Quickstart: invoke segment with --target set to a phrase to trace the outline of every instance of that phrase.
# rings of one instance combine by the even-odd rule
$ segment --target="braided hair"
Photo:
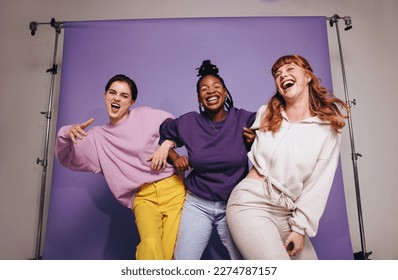
[[[225,89],[227,93],[226,99],[224,103],[224,107],[228,110],[232,107],[233,107],[233,101],[232,97],[227,88],[224,81],[219,75],[219,70],[216,65],[213,65],[210,60],[204,60],[199,68],[195,69],[199,71],[198,72],[197,76],[200,77],[196,86],[198,97],[200,93],[200,83],[204,77],[210,75],[220,80],[220,81],[222,85]],[[202,112],[204,111],[203,107],[199,103],[199,111]]]

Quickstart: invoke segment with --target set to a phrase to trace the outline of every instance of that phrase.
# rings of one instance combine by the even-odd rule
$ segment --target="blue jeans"
[[[242,259],[242,257],[235,245],[228,227],[226,217],[226,206],[227,202],[219,201],[210,201],[196,196],[189,192],[188,192],[186,196],[179,227],[176,245],[174,253],[174,258],[178,260],[199,260],[201,257],[210,239],[213,227],[214,225],[223,244],[226,248],[229,254],[230,258],[234,260],[238,259]]]

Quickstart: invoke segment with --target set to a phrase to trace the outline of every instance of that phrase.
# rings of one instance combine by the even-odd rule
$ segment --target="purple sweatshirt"
[[[169,163],[164,171],[157,172],[151,171],[150,164],[147,160],[153,152],[157,149],[159,141],[159,126],[164,120],[175,117],[164,111],[153,109],[149,107],[138,107],[129,111],[129,117],[121,123],[115,125],[107,124],[91,128],[87,133],[88,135],[82,140],[77,139],[77,144],[73,144],[68,135],[71,125],[62,127],[59,131],[57,136],[55,148],[55,154],[61,164],[70,169],[80,171],[89,171],[103,174],[111,191],[121,204],[129,208],[132,208],[132,200],[137,189],[144,184],[157,181],[173,175],[174,171],[173,167]]]
[[[213,201],[227,201],[232,190],[247,174],[248,168],[247,147],[242,135],[243,131],[243,127],[250,127],[255,119],[255,113],[241,109],[231,108],[225,120],[221,122],[211,122],[204,113],[190,112],[185,114],[174,120],[170,119],[165,121],[160,128],[161,141],[168,139],[174,141],[178,147],[183,146],[187,149],[189,162],[192,169],[186,179],[186,186],[192,193],[202,198]]]

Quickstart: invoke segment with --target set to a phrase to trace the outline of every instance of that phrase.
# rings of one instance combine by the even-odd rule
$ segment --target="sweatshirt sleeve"
[[[68,125],[70,126],[65,126],[60,129],[57,135],[55,146],[55,155],[59,162],[65,167],[72,170],[79,171],[90,171],[94,173],[100,173],[102,172],[99,161],[98,155],[94,141],[93,133],[93,129],[90,129],[87,133],[88,135],[81,140],[77,138],[77,144],[74,144],[69,137],[68,132],[72,125]]]
[[[253,112],[245,111],[247,120],[246,125],[246,127],[250,128],[254,124],[256,117],[256,112]]]
[[[306,233],[309,237],[314,237],[316,234],[318,229],[319,221],[324,211],[334,178],[336,169],[338,164],[341,139],[341,135],[337,133],[334,133],[325,144],[324,149],[316,164],[314,169],[310,176],[304,181],[303,190],[301,195],[295,202],[296,208],[293,212],[289,222],[292,230],[303,235]]]
[[[163,122],[160,127],[160,144],[164,142],[166,140],[170,140],[174,142],[177,148],[183,146],[183,143],[181,143],[179,135],[178,122],[178,118],[176,119],[168,119]]]

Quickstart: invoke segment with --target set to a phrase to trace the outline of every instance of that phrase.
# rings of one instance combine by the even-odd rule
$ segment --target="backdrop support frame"
[[[43,225],[46,188],[47,173],[48,159],[49,141],[50,135],[50,129],[52,114],[52,108],[54,92],[55,76],[57,73],[58,66],[56,63],[57,52],[58,46],[58,38],[62,28],[63,22],[57,22],[53,17],[50,22],[45,22],[41,23],[35,22],[30,22],[29,27],[31,31],[31,35],[34,36],[37,30],[38,25],[49,25],[55,29],[55,39],[52,63],[52,67],[46,70],[46,73],[51,73],[50,92],[49,91],[48,107],[47,111],[41,113],[46,119],[46,124],[44,145],[43,158],[37,158],[36,163],[41,165],[42,167],[41,185],[40,194],[39,210],[37,230],[37,235],[35,253],[34,259],[37,260],[41,259],[41,246]]]
[[[351,150],[353,168],[354,178],[356,197],[357,207],[359,226],[361,245],[362,251],[354,253],[354,258],[357,260],[368,260],[369,255],[373,252],[367,252],[366,246],[364,225],[363,220],[360,192],[359,177],[357,163],[358,157],[362,157],[361,154],[356,152],[355,147],[354,135],[352,122],[351,109],[352,106],[356,105],[356,100],[350,100],[348,93],[344,62],[338,23],[340,19],[344,20],[346,26],[344,29],[346,32],[352,28],[352,24],[351,17],[347,16],[340,17],[339,15],[335,14],[331,17],[327,17],[331,28],[335,24],[336,29],[340,60],[341,64],[342,72],[343,83],[346,103],[349,105],[350,109],[348,112],[348,122]]]
[[[43,207],[40,214],[38,230],[38,243],[41,242],[41,236],[42,218],[44,207]],[[47,164],[47,154],[45,154],[44,159],[37,159],[37,164],[42,164],[43,168],[43,174],[45,177],[45,173]],[[53,76],[56,74],[57,67],[56,66],[55,61],[53,64],[53,68],[48,69],[47,72],[51,72]],[[51,116],[51,111],[50,108],[48,112],[42,112],[42,113],[47,119],[48,123],[49,123]],[[45,179],[44,182],[44,187],[43,184],[43,179],[42,182],[42,195],[44,199],[45,183]],[[40,258],[40,246],[38,246],[37,254]],[[47,139],[45,146],[45,153],[47,150],[48,145],[48,141]],[[51,103],[52,97],[52,89],[50,92],[50,99],[49,103]],[[31,26],[35,27],[37,27],[37,23],[31,23],[30,28]],[[56,34],[56,41],[57,43],[58,34],[60,33],[60,29]],[[31,27],[32,33],[33,36],[34,34],[35,29],[33,31]],[[51,84],[51,88],[53,88],[53,81]],[[55,46],[54,53],[56,52],[56,48]],[[349,252],[350,254],[351,252],[351,248],[350,248]],[[39,237],[39,231],[40,233],[40,240]],[[49,24],[47,23],[42,23],[45,24]],[[47,132],[46,130],[46,134],[47,136]],[[49,107],[51,107],[50,104]],[[55,59],[55,54],[54,57]]]

